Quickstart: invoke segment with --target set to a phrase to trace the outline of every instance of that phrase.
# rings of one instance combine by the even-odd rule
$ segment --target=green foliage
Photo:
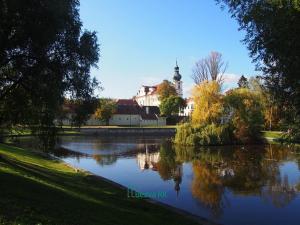
[[[262,128],[263,122],[263,118],[262,107],[259,100],[258,96],[247,88],[238,88],[240,89],[235,89],[231,91],[224,97],[225,105],[232,116],[231,115],[230,123],[232,123],[233,130],[235,137],[238,142],[247,143],[254,141],[259,140],[261,134],[260,132]]]
[[[95,32],[83,31],[79,15],[79,1],[75,0],[64,1],[58,0],[49,1],[21,0],[2,0],[0,6],[0,127],[10,127],[16,125],[30,126],[32,130],[42,136],[52,137],[52,141],[46,141],[45,145],[50,142],[54,143],[54,136],[55,132],[54,121],[57,117],[64,100],[64,96],[67,95],[74,99],[87,100],[92,96],[94,89],[98,87],[98,82],[90,76],[90,68],[96,66],[99,56],[99,48]]]
[[[247,78],[242,75],[239,80],[238,83],[238,87],[241,88],[248,88],[249,86],[249,84]]]
[[[280,138],[276,139],[281,142],[292,143],[300,143],[300,130],[299,126],[300,122],[297,123],[293,125],[290,125],[286,132],[283,132]]]
[[[217,124],[202,125],[194,126],[188,123],[178,126],[177,131],[175,138],[175,143],[185,145],[195,146],[206,145],[220,145],[231,144],[232,142],[232,130],[230,126],[226,124],[227,125],[215,125]]]
[[[186,103],[184,99],[178,96],[171,96],[162,100],[159,107],[160,109],[160,113],[165,116],[169,116],[178,114],[180,109],[185,107],[186,105]]]
[[[193,125],[187,124],[178,127],[175,139],[175,142],[184,145],[218,145],[242,143],[252,143],[260,141],[261,132],[263,121],[262,107],[258,95],[254,92],[247,88],[239,88],[229,91],[226,96],[222,96],[215,91],[210,91],[212,90],[210,86],[203,86],[203,84],[196,87],[201,90],[197,91],[200,101],[198,102],[196,97],[196,108],[200,109],[193,112],[193,118],[200,118],[197,120],[193,120]],[[207,111],[211,112],[216,111],[214,121],[211,120],[211,115],[207,115]]]
[[[89,100],[79,100],[71,101],[74,107],[74,113],[72,117],[72,124],[77,127],[80,127],[85,124],[85,123],[95,111],[98,105],[98,100],[95,98],[93,98]]]
[[[249,89],[257,95],[262,107],[264,116],[264,125],[266,130],[275,130],[275,129],[279,130],[283,128],[281,125],[284,119],[283,113],[285,109],[276,99],[274,95],[269,91],[269,89],[264,86],[263,81],[261,77],[251,77],[249,80]]]
[[[99,102],[99,105],[95,113],[95,118],[96,118],[102,121],[106,122],[106,125],[109,125],[109,120],[113,114],[116,110],[116,103],[114,100],[110,99],[101,98]]]
[[[299,0],[269,0],[265,1],[247,0],[215,0],[220,3],[224,3],[223,7],[227,6],[233,17],[236,18],[240,25],[240,28],[246,31],[244,42],[248,47],[251,56],[257,64],[257,68],[261,70],[264,74],[264,84],[275,101],[276,105],[279,105],[283,113],[283,118],[281,125],[288,129],[295,125],[300,128],[300,79],[298,75],[300,68],[300,44],[299,40],[300,26],[300,4]],[[294,135],[298,135],[295,131]]]

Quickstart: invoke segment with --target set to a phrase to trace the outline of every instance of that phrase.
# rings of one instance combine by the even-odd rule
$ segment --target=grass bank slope
[[[197,224],[181,215],[172,212],[163,207],[149,203],[144,200],[138,199],[127,198],[126,190],[123,190],[99,178],[84,172],[78,172],[61,162],[50,158],[46,155],[32,151],[0,144],[0,224],[37,225],[71,225],[75,224],[77,225],[110,224],[114,225],[123,224],[137,225],[154,224],[181,224]]]

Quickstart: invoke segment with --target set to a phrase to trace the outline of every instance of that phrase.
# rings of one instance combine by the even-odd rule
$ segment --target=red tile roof
[[[131,99],[119,99],[117,102],[117,108],[115,114],[132,115],[139,115],[143,118],[141,119],[150,120],[156,120],[158,115],[160,114],[159,108],[156,106],[139,106],[135,100]]]
[[[138,105],[138,103],[133,99],[118,99],[116,103],[118,104],[116,105],[130,105],[135,106],[133,105]]]
[[[140,107],[137,105],[119,105],[118,103],[117,108],[115,114],[136,115],[140,115]]]

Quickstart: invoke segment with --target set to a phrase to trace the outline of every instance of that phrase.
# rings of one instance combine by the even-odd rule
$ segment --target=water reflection
[[[160,200],[166,203],[225,224],[275,224],[282,224],[283,220],[287,224],[300,224],[300,216],[297,212],[300,207],[299,193],[300,189],[300,157],[298,148],[286,147],[278,145],[254,146],[236,146],[192,148],[173,145],[163,139],[151,138],[137,138],[103,139],[88,137],[66,137],[61,141],[61,146],[72,150],[68,156],[64,150],[62,156],[67,162],[125,185],[138,188],[142,191],[164,191],[168,192],[168,198]]]
[[[289,149],[269,145],[266,149],[258,147],[235,147],[230,150],[223,151],[219,150],[212,151],[208,150],[201,151],[193,162],[194,179],[192,185],[192,194],[208,207],[215,215],[219,215],[226,206],[226,195],[225,188],[238,195],[258,195],[266,201],[271,201],[277,207],[282,207],[286,205],[296,197],[296,184],[290,184],[287,176],[280,177],[280,162],[287,159]]]

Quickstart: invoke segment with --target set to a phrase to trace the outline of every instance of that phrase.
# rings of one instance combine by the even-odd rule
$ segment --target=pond
[[[197,149],[180,147],[171,145],[165,138],[137,137],[110,138],[74,136],[67,136],[62,138],[60,144],[63,148],[71,150],[59,155],[63,160],[72,165],[89,171],[140,192],[166,192],[165,196],[157,200],[175,207],[179,208],[221,224],[235,225],[246,224],[252,225],[269,224],[279,224],[300,225],[300,151],[295,148],[291,148],[278,145],[251,146],[204,147]]]

